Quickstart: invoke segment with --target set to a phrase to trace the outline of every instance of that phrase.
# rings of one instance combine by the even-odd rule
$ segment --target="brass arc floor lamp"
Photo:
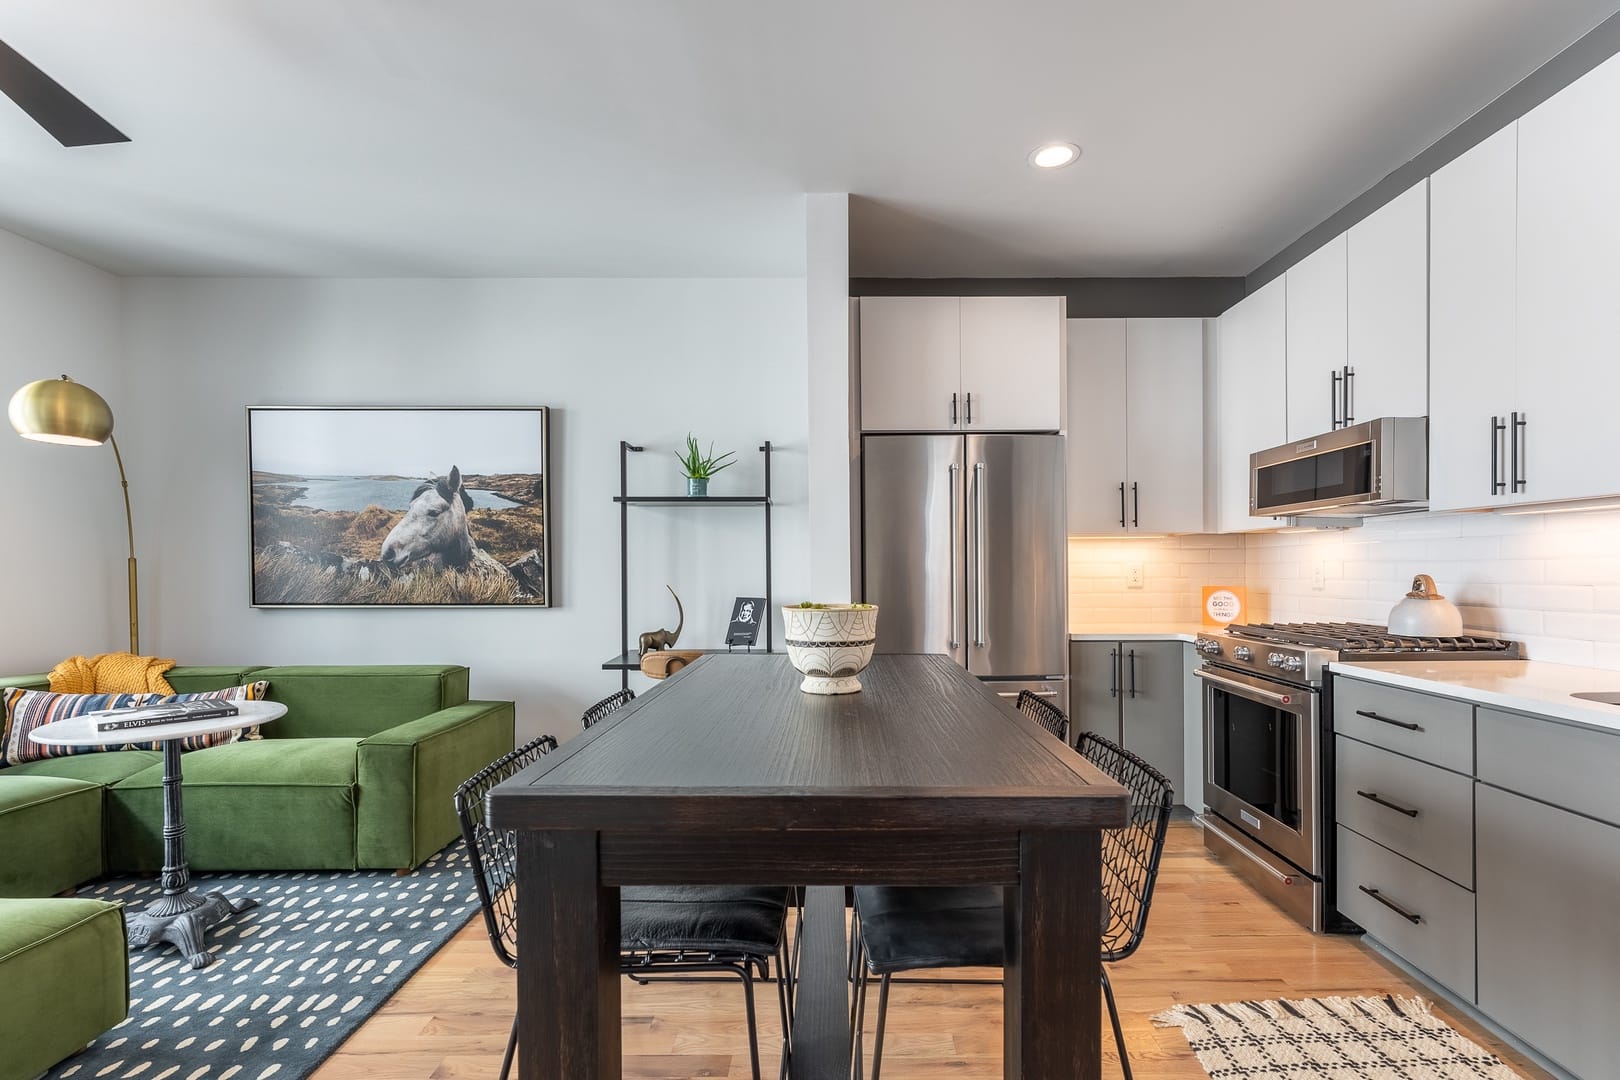
[[[128,567],[129,651],[138,655],[138,604],[137,571],[128,483],[119,449],[113,434],[114,417],[110,406],[98,393],[64,375],[56,380],[40,380],[25,385],[12,396],[7,410],[10,423],[20,436],[33,440],[68,445],[89,446],[111,444],[118,467],[123,496],[129,550]]]

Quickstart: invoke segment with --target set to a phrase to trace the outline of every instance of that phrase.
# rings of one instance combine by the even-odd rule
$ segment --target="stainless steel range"
[[[1337,913],[1333,877],[1333,732],[1327,665],[1335,661],[1519,659],[1519,643],[1483,636],[1424,638],[1391,636],[1385,627],[1356,622],[1235,625],[1199,636],[1194,645],[1205,660],[1195,674],[1204,682],[1205,846],[1301,922],[1318,931],[1354,928]]]

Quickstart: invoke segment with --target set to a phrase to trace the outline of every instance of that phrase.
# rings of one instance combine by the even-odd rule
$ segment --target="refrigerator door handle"
[[[985,495],[984,488],[986,469],[985,462],[975,462],[974,469],[975,554],[976,558],[974,645],[983,648],[986,644],[983,633],[983,625],[985,598],[985,572],[986,566],[984,540]]]
[[[950,514],[949,565],[954,568],[957,561],[956,541],[958,528],[959,514],[960,480],[959,474],[961,466],[955,462],[951,462],[948,467],[950,476]],[[953,580],[950,590],[950,647],[954,650],[960,648],[961,644],[958,631],[960,625],[958,607],[958,591]]]

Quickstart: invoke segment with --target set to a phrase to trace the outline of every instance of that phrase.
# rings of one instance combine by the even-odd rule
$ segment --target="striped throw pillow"
[[[268,690],[268,681],[259,681],[251,684],[202,693],[181,695],[137,694],[64,694],[8,688],[3,691],[5,708],[3,736],[0,740],[0,767],[30,761],[99,752],[139,749],[158,749],[161,745],[154,741],[111,743],[87,746],[54,746],[35,742],[28,735],[46,724],[100,710],[196,698],[220,698],[230,700],[262,700]],[[189,737],[182,741],[181,748],[188,751],[228,743],[241,738],[259,738],[257,725],[249,728],[233,729],[211,735]]]

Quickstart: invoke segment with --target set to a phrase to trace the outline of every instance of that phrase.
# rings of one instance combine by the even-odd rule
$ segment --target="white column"
[[[853,508],[855,493],[852,479],[858,446],[858,429],[853,421],[855,384],[852,369],[850,305],[848,295],[849,267],[849,217],[847,193],[807,194],[806,199],[806,301],[807,305],[809,434],[808,451],[808,493],[812,597],[819,602],[842,602],[852,599],[852,571],[857,520]]]

